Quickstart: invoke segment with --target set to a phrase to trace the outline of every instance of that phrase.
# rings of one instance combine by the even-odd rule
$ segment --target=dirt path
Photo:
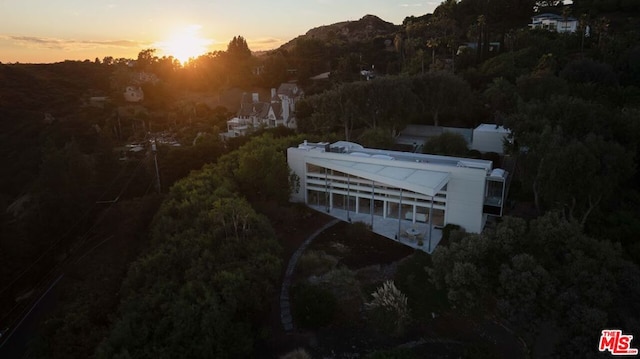
[[[322,232],[340,222],[340,219],[334,219],[310,235],[300,246],[292,256],[289,261],[284,277],[281,289],[280,300],[280,315],[282,324],[286,332],[291,332],[293,329],[293,319],[291,313],[290,296],[289,292],[295,267],[299,259],[311,242]]]

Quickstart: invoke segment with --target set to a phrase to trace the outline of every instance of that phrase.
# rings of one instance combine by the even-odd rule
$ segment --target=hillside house
[[[129,85],[131,86],[127,86],[123,94],[125,101],[135,103],[142,101],[144,98],[144,93],[142,89],[138,86]]]
[[[273,128],[279,126],[284,126],[290,128],[296,128],[295,109],[296,102],[303,97],[303,92],[296,84],[281,84],[277,91],[275,88],[271,89],[271,95],[268,102],[260,101],[259,93],[244,93],[242,97],[240,108],[235,117],[227,121],[227,132],[221,133],[220,135],[222,139],[241,136],[244,136],[260,128]]]
[[[309,207],[349,222],[365,222],[374,232],[415,248],[431,253],[441,239],[443,227],[448,224],[459,225],[468,232],[477,233],[482,231],[489,216],[502,216],[508,172],[494,167],[492,161],[365,148],[357,143],[341,141],[334,143],[310,143],[306,141],[297,147],[290,147],[287,152],[288,165],[300,179],[299,189],[291,196],[291,201],[304,203]]]
[[[544,13],[532,17],[532,23],[528,24],[530,29],[544,29],[550,31],[554,31],[560,33],[573,33],[577,31],[578,25],[578,20],[573,17],[564,17],[560,15],[549,13]]]

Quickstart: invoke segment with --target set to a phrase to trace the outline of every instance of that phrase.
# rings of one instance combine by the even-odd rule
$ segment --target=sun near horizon
[[[200,34],[200,29],[203,28],[199,25],[192,24],[173,31],[169,37],[163,40],[154,43],[154,47],[158,49],[160,56],[171,56],[178,60],[183,65],[193,58],[196,58],[210,51],[210,46],[214,44],[213,40],[204,38]]]

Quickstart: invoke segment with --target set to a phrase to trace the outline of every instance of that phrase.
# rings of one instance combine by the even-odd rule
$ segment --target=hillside
[[[389,22],[385,21],[374,15],[367,15],[356,21],[345,21],[329,25],[325,25],[311,29],[304,34],[297,37],[283,45],[278,49],[290,51],[294,47],[296,42],[301,39],[316,39],[325,42],[336,42],[341,44],[370,41],[378,37],[392,37],[402,27],[399,25],[395,25]]]

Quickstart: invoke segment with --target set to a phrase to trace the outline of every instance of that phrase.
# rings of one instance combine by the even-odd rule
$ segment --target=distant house
[[[105,104],[109,102],[109,98],[106,96],[94,96],[89,98],[89,100],[88,105],[93,107],[100,108],[104,108]]]
[[[560,33],[573,33],[577,31],[578,25],[578,20],[573,17],[564,17],[560,15],[549,13],[544,13],[532,17],[532,23],[528,24],[530,29],[542,29],[550,31],[554,31]]]
[[[413,151],[422,152],[422,145],[430,139],[445,133],[455,133],[461,135],[465,140],[470,149],[478,150],[483,153],[490,152],[495,152],[499,154],[504,154],[503,146],[505,139],[509,139],[511,132],[509,129],[493,124],[481,124],[474,129],[466,128],[447,127],[423,125],[412,125],[410,124],[397,136],[396,143],[406,149],[411,147]]]
[[[132,75],[132,79],[133,83],[140,85],[141,84],[150,83],[156,85],[160,80],[156,75],[152,73],[142,72],[138,72]]]
[[[285,83],[280,85],[279,89],[271,88],[271,95],[268,102],[261,102],[258,93],[244,93],[242,97],[240,108],[235,117],[227,121],[227,132],[219,134],[224,139],[234,137],[244,136],[259,128],[273,128],[279,126],[284,126],[288,128],[296,128],[295,107],[297,101],[303,97],[304,93],[296,84]]]
[[[124,93],[123,92],[124,97],[127,102],[132,102],[136,103],[142,101],[144,98],[144,93],[142,89],[138,86],[136,86],[130,85],[132,86],[127,86]]]
[[[495,152],[499,154],[504,154],[504,141],[508,139],[511,133],[510,130],[498,125],[490,124],[481,124],[473,130],[473,135],[471,144],[471,148],[483,152]]]

